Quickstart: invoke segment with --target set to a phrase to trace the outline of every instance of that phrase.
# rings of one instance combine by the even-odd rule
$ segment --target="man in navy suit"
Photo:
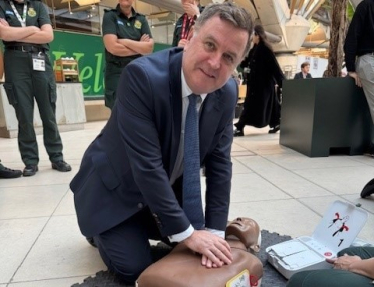
[[[312,78],[311,74],[309,73],[310,67],[310,63],[308,62],[303,62],[301,65],[301,72],[295,74],[294,79],[301,79]]]
[[[246,10],[228,2],[208,6],[196,21],[194,35],[184,48],[166,50],[134,60],[123,70],[117,91],[118,97],[106,126],[85,152],[80,169],[70,185],[73,192],[79,227],[84,236],[93,238],[106,265],[128,283],[133,283],[142,271],[152,263],[149,239],[155,239],[167,242],[184,242],[191,250],[202,254],[202,264],[209,268],[218,268],[231,263],[232,257],[228,243],[224,240],[229,208],[232,168],[230,153],[233,136],[233,116],[238,94],[237,84],[230,76],[249,51],[253,26],[252,18]],[[201,96],[199,127],[200,166],[206,165],[205,225],[203,230],[194,229],[182,207],[183,143],[188,97],[192,93]]]

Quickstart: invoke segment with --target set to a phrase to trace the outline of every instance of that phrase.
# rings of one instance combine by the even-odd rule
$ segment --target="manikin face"
[[[226,229],[226,236],[232,235],[236,237],[245,245],[247,249],[249,248],[257,252],[259,251],[261,243],[261,234],[259,226],[256,221],[250,218],[240,217],[229,223]]]
[[[303,69],[302,67],[302,72],[306,74],[309,73],[310,67],[310,65],[306,65],[306,67],[305,65]]]
[[[184,48],[184,52],[182,65],[184,74],[188,85],[195,94],[202,94],[212,92],[222,87],[228,80],[234,70],[239,64],[243,58],[246,45],[249,35],[247,31],[237,28],[227,21],[221,20],[217,15],[206,21],[199,31],[194,31],[194,35]]]

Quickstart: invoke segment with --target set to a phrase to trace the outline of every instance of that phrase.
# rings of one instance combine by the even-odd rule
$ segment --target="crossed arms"
[[[143,34],[140,40],[138,41],[127,39],[118,39],[117,35],[111,34],[106,34],[103,38],[104,43],[105,47],[111,54],[122,57],[130,56],[140,54],[142,55],[149,54],[153,51],[154,41],[150,38],[148,34]]]
[[[39,28],[35,26],[19,27],[13,27],[9,26],[9,25],[5,19],[0,19],[0,38],[5,41],[12,42],[12,41],[28,43],[35,44],[43,44],[50,43],[53,39],[53,30],[51,24],[44,24]]]

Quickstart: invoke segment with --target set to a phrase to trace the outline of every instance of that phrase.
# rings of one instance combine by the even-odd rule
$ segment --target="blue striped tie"
[[[186,117],[184,139],[184,162],[183,185],[183,209],[192,225],[195,229],[202,229],[204,226],[204,219],[201,196],[200,175],[200,165],[199,142],[199,116],[196,104],[199,96],[192,94],[189,97],[189,104]]]

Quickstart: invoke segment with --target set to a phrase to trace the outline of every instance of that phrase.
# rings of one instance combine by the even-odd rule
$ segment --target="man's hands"
[[[181,39],[178,44],[178,47],[184,47],[188,42],[188,40],[186,39]]]
[[[149,42],[150,40],[150,38],[148,34],[143,34],[141,37],[140,42]]]
[[[33,42],[29,41],[30,36],[31,37],[35,37],[35,35],[39,35],[42,30],[39,28],[35,26],[19,27],[11,27],[5,19],[1,18],[0,19],[0,37],[2,40],[9,41],[16,41],[30,43],[47,43],[45,42],[40,42],[36,41]],[[51,28],[50,26],[50,30],[52,34],[52,39],[53,37],[52,26]]]
[[[202,254],[202,264],[208,268],[215,268],[220,267],[225,264],[230,264],[232,261],[232,256],[230,247],[228,243],[222,238],[208,231],[202,230],[195,230],[192,235],[183,241],[189,249]]]
[[[346,254],[343,254],[345,255],[337,258],[330,259],[326,259],[327,262],[333,264],[334,268],[333,266],[334,269],[349,270],[350,265],[354,262],[355,262],[363,260],[358,256],[350,256]]]
[[[355,80],[355,84],[360,87],[362,87],[361,81],[360,80],[356,72],[348,72],[348,75],[354,79]]]
[[[1,18],[0,19],[0,25],[3,26],[8,26],[9,28],[9,25],[7,21],[5,19]]]
[[[183,3],[183,8],[185,12],[189,17],[193,17],[195,15],[199,15],[200,13],[199,14],[199,9],[197,5],[196,4],[186,3],[184,5]]]

